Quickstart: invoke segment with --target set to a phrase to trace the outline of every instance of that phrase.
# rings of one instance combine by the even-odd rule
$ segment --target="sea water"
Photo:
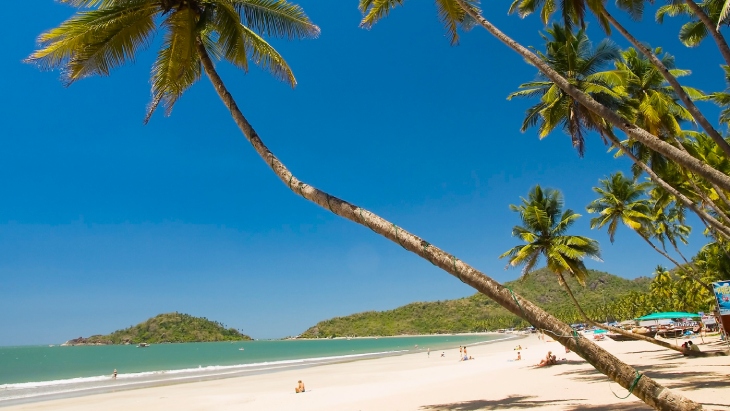
[[[505,338],[505,335],[462,335],[337,339],[261,341],[204,343],[154,344],[144,348],[131,345],[93,346],[42,346],[0,347],[0,406],[26,402],[180,382],[195,381],[271,372],[298,367],[378,357],[430,350],[439,355],[436,351],[489,342]],[[111,376],[114,369],[119,373],[115,380]]]

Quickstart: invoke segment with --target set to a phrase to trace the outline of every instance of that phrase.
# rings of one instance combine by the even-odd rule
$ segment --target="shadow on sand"
[[[513,395],[499,400],[476,400],[445,404],[426,405],[421,407],[420,410],[437,411],[465,411],[488,410],[517,409],[530,409],[537,408],[548,405],[560,405],[570,401],[580,401],[586,399],[556,400],[537,401],[532,399],[538,397],[532,396]]]

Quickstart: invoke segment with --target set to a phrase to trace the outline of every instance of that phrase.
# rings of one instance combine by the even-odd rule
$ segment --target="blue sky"
[[[18,2],[6,4],[5,51],[2,55],[3,131],[0,135],[0,311],[0,345],[56,343],[80,336],[111,332],[164,312],[179,311],[220,321],[259,339],[297,335],[320,320],[362,311],[391,309],[410,302],[451,299],[472,295],[474,290],[398,246],[291,193],[262,162],[241,135],[205,77],[176,104],[170,118],[158,112],[147,126],[141,125],[150,94],[149,74],[155,46],[108,77],[84,79],[65,89],[57,72],[43,72],[20,61],[33,51],[37,35],[68,18],[74,9],[49,1],[37,1],[34,8]],[[651,274],[657,264],[668,265],[633,234],[622,228],[611,246],[605,232],[590,231],[584,206],[594,198],[591,189],[601,177],[628,166],[627,160],[614,160],[596,135],[588,138],[586,156],[580,160],[561,131],[539,141],[535,131],[518,131],[529,100],[505,101],[508,94],[535,77],[535,70],[479,28],[463,35],[460,46],[450,47],[430,2],[411,0],[369,31],[358,28],[357,1],[303,1],[299,2],[323,31],[319,39],[299,42],[271,41],[294,68],[299,84],[294,90],[255,68],[246,75],[222,63],[218,68],[241,108],[267,144],[300,179],[376,213],[452,253],[501,282],[517,278],[520,270],[507,270],[498,256],[516,243],[510,230],[519,220],[508,208],[537,183],[564,191],[567,206],[584,215],[573,232],[600,240],[604,262],[588,262],[590,267],[630,278]],[[710,44],[687,50],[676,41],[677,21],[658,27],[649,19],[633,25],[623,13],[618,15],[640,37],[677,55],[678,66],[695,71],[686,83],[709,91],[723,88],[719,54]],[[541,47],[539,20],[506,15],[509,2],[486,9],[485,15],[521,43]],[[688,254],[695,252],[705,241],[697,223]],[[594,23],[588,33],[597,42],[603,34]],[[717,111],[705,105],[712,119]]]

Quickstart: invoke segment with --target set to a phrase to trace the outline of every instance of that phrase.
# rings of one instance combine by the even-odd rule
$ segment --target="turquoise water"
[[[450,335],[446,336],[400,337],[356,339],[260,341],[209,343],[160,344],[144,348],[133,346],[100,346],[54,347],[44,346],[0,347],[0,406],[8,401],[83,391],[141,384],[153,385],[174,380],[220,378],[256,372],[268,372],[295,367],[420,351],[436,351],[489,342],[505,337],[490,335]],[[119,374],[117,380],[111,380],[111,373],[116,368]]]

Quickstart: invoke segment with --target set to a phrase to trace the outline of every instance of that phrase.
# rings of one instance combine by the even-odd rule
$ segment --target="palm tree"
[[[690,94],[685,91],[676,78],[651,49],[638,40],[609,13],[602,0],[583,0],[584,6],[577,6],[573,4],[582,0],[573,0],[569,2],[561,2],[563,14],[573,14],[573,20],[583,22],[584,13],[577,15],[576,11],[589,9],[595,14],[606,33],[610,33],[610,26],[614,27],[637,49],[648,58],[670,85],[691,115],[726,155],[730,157],[730,145],[705,117],[703,113],[696,107]],[[522,17],[530,14],[542,7],[542,14],[543,21],[546,25],[550,16],[557,8],[553,0],[515,0],[509,11],[517,10]],[[634,19],[638,20],[642,18],[644,0],[617,0],[617,5],[629,13]]]
[[[579,310],[583,311],[565,280],[566,275],[575,278],[581,285],[585,285],[587,270],[583,262],[584,258],[588,257],[600,260],[600,250],[597,242],[586,237],[565,235],[566,232],[580,216],[569,209],[563,211],[563,198],[559,191],[551,189],[542,189],[538,184],[528,194],[528,199],[522,198],[522,204],[509,206],[511,210],[519,213],[523,225],[513,227],[512,235],[522,240],[526,244],[516,246],[501,255],[500,258],[509,257],[509,266],[523,266],[522,277],[528,276],[541,258],[545,259],[549,270],[555,274],[559,282],[566,290]]]
[[[614,243],[616,231],[620,223],[644,235],[647,226],[651,224],[651,213],[647,198],[643,198],[648,187],[647,183],[637,183],[625,177],[620,171],[604,179],[599,180],[600,186],[592,189],[600,196],[586,207],[588,212],[600,214],[590,221],[591,229],[607,227],[610,242]]]
[[[509,257],[509,266],[523,266],[522,277],[526,277],[543,257],[546,261],[548,269],[556,275],[559,283],[565,289],[578,311],[585,321],[595,326],[613,331],[630,337],[647,341],[668,348],[681,351],[678,347],[648,337],[626,332],[618,328],[606,326],[596,322],[583,310],[566,281],[566,275],[575,279],[584,286],[587,270],[582,260],[588,257],[600,260],[599,244],[594,240],[581,236],[570,236],[565,234],[567,230],[580,216],[569,209],[562,212],[563,203],[560,191],[549,189],[544,190],[538,185],[529,192],[527,199],[522,198],[522,205],[510,205],[511,210],[519,213],[523,226],[514,226],[512,234],[526,243],[515,246],[501,255],[500,258]]]
[[[655,277],[650,284],[650,290],[653,295],[665,301],[670,301],[674,290],[674,281],[671,276],[670,272],[660,265],[656,267],[654,273]]]
[[[727,25],[730,21],[727,16],[721,19],[723,1],[719,0],[707,0],[698,4],[693,0],[684,0],[684,2],[675,0],[666,5],[659,7],[655,15],[656,21],[661,24],[664,20],[665,16],[675,17],[676,16],[686,16],[692,19],[681,27],[679,35],[680,40],[686,47],[696,47],[709,35],[713,37],[726,63],[730,65],[730,49],[724,37],[719,30],[719,25]]]
[[[574,34],[566,27],[556,24],[550,28],[546,29],[547,35],[541,35],[546,42],[546,53],[537,53],[542,60],[569,81],[572,85],[588,94],[605,106],[620,109],[627,106],[619,104],[625,98],[621,88],[611,87],[621,81],[615,71],[600,71],[605,66],[619,58],[619,48],[608,40],[602,41],[594,50],[583,29]],[[581,157],[584,152],[585,133],[592,130],[597,132],[602,136],[613,131],[606,120],[592,112],[543,76],[540,76],[538,80],[520,85],[521,90],[510,94],[507,98],[541,96],[539,103],[528,109],[521,130],[526,131],[529,127],[539,125],[539,138],[544,138],[559,125],[571,137],[573,145]]]
[[[655,229],[651,210],[648,199],[642,197],[646,194],[647,184],[642,182],[638,184],[624,176],[620,171],[605,179],[599,180],[601,187],[593,187],[594,191],[599,194],[599,198],[591,202],[587,207],[587,212],[600,214],[591,220],[591,228],[601,229],[608,224],[609,239],[613,243],[618,224],[620,221],[635,232],[656,251],[672,262],[681,270],[681,265],[665,252],[658,248],[650,239],[654,234]]]
[[[240,111],[215,69],[213,58],[224,58],[245,69],[248,65],[248,57],[285,78],[291,71],[255,30],[262,34],[294,38],[314,36],[318,31],[299,7],[282,0],[124,0],[59,0],[77,7],[97,8],[89,11],[81,11],[59,27],[44,34],[40,49],[29,58],[45,68],[63,68],[75,80],[88,75],[107,75],[114,68],[133,58],[138,50],[150,44],[155,25],[160,22],[168,32],[155,67],[161,67],[160,73],[153,73],[154,88],[152,110],[162,103],[168,110],[204,70],[240,130],[269,167],[294,192],[336,214],[363,225],[419,255],[483,293],[530,323],[559,335],[569,335],[571,329],[529,301],[522,298],[464,262],[371,212],[339,199],[300,181],[269,150]],[[634,386],[636,370],[584,339],[558,337],[562,343],[579,352],[592,363],[624,387]],[[681,396],[665,391],[661,399],[651,393],[666,390],[648,376],[637,381],[635,393],[650,405],[681,404],[697,405]],[[722,186],[730,187],[730,178],[727,183],[700,164],[689,161],[699,172],[705,172]],[[462,0],[455,0],[461,8],[468,4]],[[292,12],[298,17],[291,20]],[[647,137],[640,133],[637,138]]]

